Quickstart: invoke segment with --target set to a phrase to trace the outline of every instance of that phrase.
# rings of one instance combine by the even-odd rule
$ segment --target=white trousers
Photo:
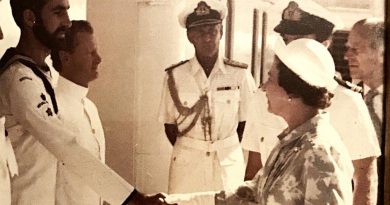
[[[245,168],[243,153],[237,135],[234,135],[223,140],[215,141],[216,142],[198,140],[191,138],[185,136],[178,138],[173,148],[170,167],[168,191],[169,194],[178,193],[204,192],[206,191],[235,190],[238,186],[242,184],[244,180]]]

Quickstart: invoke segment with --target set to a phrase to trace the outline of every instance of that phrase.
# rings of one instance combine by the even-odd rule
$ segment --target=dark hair
[[[82,32],[86,32],[92,34],[94,33],[93,29],[91,25],[88,21],[82,20],[73,20],[72,23],[71,27],[66,31],[65,36],[65,40],[63,45],[61,45],[61,48],[51,50],[51,57],[53,66],[57,71],[61,71],[61,66],[62,68],[61,61],[59,55],[59,51],[65,51],[71,53],[73,53],[75,49],[79,43],[76,38],[77,34],[78,33]]]
[[[276,57],[277,61],[278,61],[277,68],[279,72],[278,77],[278,84],[290,95],[301,98],[305,104],[313,107],[319,109],[323,109],[329,107],[331,103],[331,99],[334,95],[327,90],[327,89],[323,87],[319,87],[310,85],[299,77],[298,75],[293,72],[281,61]],[[309,69],[311,68],[306,68]]]
[[[22,29],[23,27],[23,12],[28,9],[32,10],[37,17],[38,18],[40,18],[40,14],[42,9],[50,0],[10,0],[10,5],[12,10],[12,14],[15,21],[19,28]]]

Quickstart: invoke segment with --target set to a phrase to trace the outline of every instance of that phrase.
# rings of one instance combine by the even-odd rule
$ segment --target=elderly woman
[[[268,110],[272,113],[280,116],[288,123],[288,128],[278,135],[279,142],[273,150],[265,165],[264,169],[260,171],[252,181],[247,182],[233,193],[222,191],[218,193],[209,192],[168,196],[166,200],[181,205],[193,204],[214,205],[260,204],[265,205],[294,205],[311,204],[315,205],[326,204],[352,204],[352,179],[353,167],[347,151],[337,133],[328,121],[327,114],[322,110],[331,105],[332,91],[337,84],[333,79],[335,72],[334,64],[331,56],[323,45],[311,39],[298,39],[286,45],[279,40],[274,49],[276,54],[273,66],[269,73],[269,78],[263,87],[268,99]]]

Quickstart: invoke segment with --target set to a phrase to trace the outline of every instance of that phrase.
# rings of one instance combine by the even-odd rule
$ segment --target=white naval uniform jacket
[[[238,122],[246,120],[250,99],[253,93],[254,84],[253,79],[245,69],[226,64],[223,59],[219,58],[216,63],[209,77],[207,78],[201,66],[195,57],[187,62],[177,67],[172,70],[179,98],[182,104],[187,107],[193,106],[199,99],[201,95],[207,93],[209,104],[211,119],[211,136],[208,134],[205,136],[200,117],[193,128],[184,136],[179,136],[173,148],[170,167],[169,178],[168,193],[182,193],[219,190],[223,189],[228,190],[235,187],[243,182],[245,169],[243,155],[236,131]],[[195,114],[191,115],[182,121],[171,97],[166,76],[160,110],[160,121],[164,123],[177,124],[180,131],[189,126]]]
[[[13,62],[9,67],[0,77],[0,116],[6,116],[6,121],[5,126],[9,134],[15,154],[19,168],[19,175],[11,180],[12,190],[12,204],[17,205],[26,205],[35,204],[50,205],[55,203],[55,185],[57,162],[61,163],[69,170],[77,175],[106,201],[113,205],[120,204],[133,192],[134,188],[107,166],[77,142],[77,136],[72,132],[66,128],[62,122],[54,112],[51,100],[44,87],[42,80],[34,74],[32,70],[19,62]]]
[[[266,161],[271,151],[278,141],[276,137],[278,135],[288,126],[284,119],[268,111],[268,107],[267,98],[265,92],[259,88],[255,94],[253,98],[251,106],[252,110],[248,115],[248,117],[243,135],[242,144],[243,149],[255,152],[261,153],[261,161],[263,165]]]
[[[58,115],[63,122],[66,128],[77,134],[77,142],[83,147],[92,153],[97,158],[104,162],[105,160],[105,140],[102,125],[95,104],[86,97],[88,90],[88,88],[78,85],[61,76],[59,76],[58,84],[56,90],[56,96],[59,109]],[[102,201],[99,195],[84,183],[80,177],[73,173],[60,163],[57,163],[56,196],[56,205],[102,205]]]

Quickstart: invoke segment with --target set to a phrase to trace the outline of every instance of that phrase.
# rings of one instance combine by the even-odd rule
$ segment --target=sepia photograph
[[[390,108],[388,71],[390,55],[388,48],[390,32],[386,29],[390,22],[388,1],[380,0],[108,0],[0,0],[0,205],[300,205],[304,204],[321,205],[390,205]]]

